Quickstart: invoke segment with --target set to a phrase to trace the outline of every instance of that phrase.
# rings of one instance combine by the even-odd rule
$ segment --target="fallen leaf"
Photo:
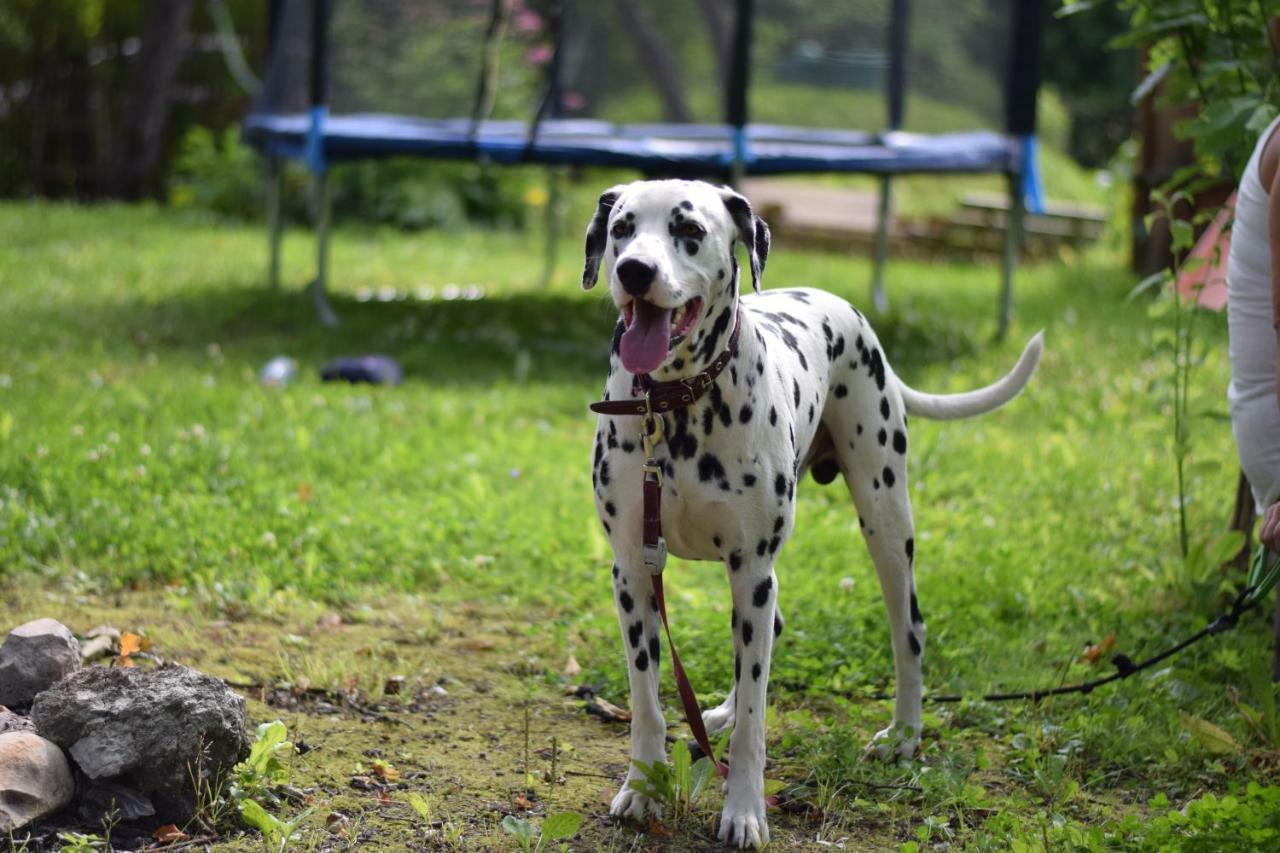
[[[175,824],[171,823],[157,828],[153,833],[155,838],[160,842],[164,844],[171,844],[189,839],[189,836],[178,828]]]
[[[564,675],[569,678],[576,678],[581,672],[581,667],[575,656],[570,655],[563,670]]]
[[[391,805],[395,802],[388,792],[385,788],[378,788],[377,791],[378,800],[380,805],[385,806]]]
[[[672,829],[664,824],[654,817],[650,816],[648,820],[648,824],[647,829],[649,834],[660,837],[670,837],[673,833]]]
[[[1180,710],[1179,717],[1181,724],[1211,752],[1222,754],[1240,754],[1243,750],[1241,745],[1227,732],[1213,723]]]
[[[513,804],[520,810],[529,810],[534,808],[534,804],[527,798],[524,792],[520,792],[516,797]]]
[[[1107,634],[1101,643],[1089,645],[1085,650],[1081,659],[1092,665],[1096,663],[1109,651],[1116,645],[1116,637],[1114,632]]]
[[[384,781],[389,783],[398,781],[401,777],[400,771],[390,764],[382,761],[373,761],[371,769],[374,774]]]
[[[150,643],[139,635],[131,632],[126,631],[121,633],[120,642],[120,651],[117,661],[120,666],[125,667],[133,666],[132,656],[150,648]]]
[[[312,486],[306,482],[302,482],[297,489],[297,496],[299,501],[304,503],[309,501],[312,495]]]

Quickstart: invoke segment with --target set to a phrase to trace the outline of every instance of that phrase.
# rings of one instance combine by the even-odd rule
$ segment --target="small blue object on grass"
[[[399,385],[403,378],[402,366],[394,359],[384,355],[368,355],[355,357],[346,357],[335,359],[324,366],[321,371],[321,377],[325,382],[340,381],[388,385]]]

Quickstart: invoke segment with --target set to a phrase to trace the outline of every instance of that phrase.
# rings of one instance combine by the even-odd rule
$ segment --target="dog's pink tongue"
[[[634,304],[634,318],[632,324],[624,333],[620,341],[620,354],[624,369],[633,374],[643,374],[651,372],[661,366],[668,353],[670,334],[671,311],[653,305],[643,300],[635,300]]]

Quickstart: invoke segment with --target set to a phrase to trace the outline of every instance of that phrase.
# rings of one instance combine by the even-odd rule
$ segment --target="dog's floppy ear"
[[[584,290],[592,288],[597,282],[599,268],[607,241],[607,225],[612,208],[626,185],[617,185],[602,193],[599,198],[597,209],[588,226],[585,243],[585,261],[582,279],[582,286]]]
[[[767,224],[755,214],[746,198],[726,187],[721,189],[721,195],[737,229],[739,237],[745,245],[749,254],[753,288],[758,293],[761,289],[761,281],[770,246],[770,234]]]

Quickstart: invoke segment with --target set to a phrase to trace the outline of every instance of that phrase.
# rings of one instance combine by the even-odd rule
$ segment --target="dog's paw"
[[[899,756],[910,758],[915,754],[920,742],[918,727],[904,726],[894,724],[882,730],[875,735],[865,749],[865,754],[869,759],[890,760]]]
[[[647,796],[633,789],[629,779],[614,797],[610,807],[610,816],[641,821],[651,815],[657,818],[661,818],[662,810],[660,805]]]
[[[738,799],[730,796],[723,807],[718,834],[719,839],[729,846],[741,849],[760,849],[769,842],[769,833],[765,810],[765,804],[762,797],[755,797]]]
[[[709,736],[714,737],[719,736],[733,727],[735,723],[735,713],[732,694],[724,703],[717,707],[703,712],[702,717],[703,722]]]

